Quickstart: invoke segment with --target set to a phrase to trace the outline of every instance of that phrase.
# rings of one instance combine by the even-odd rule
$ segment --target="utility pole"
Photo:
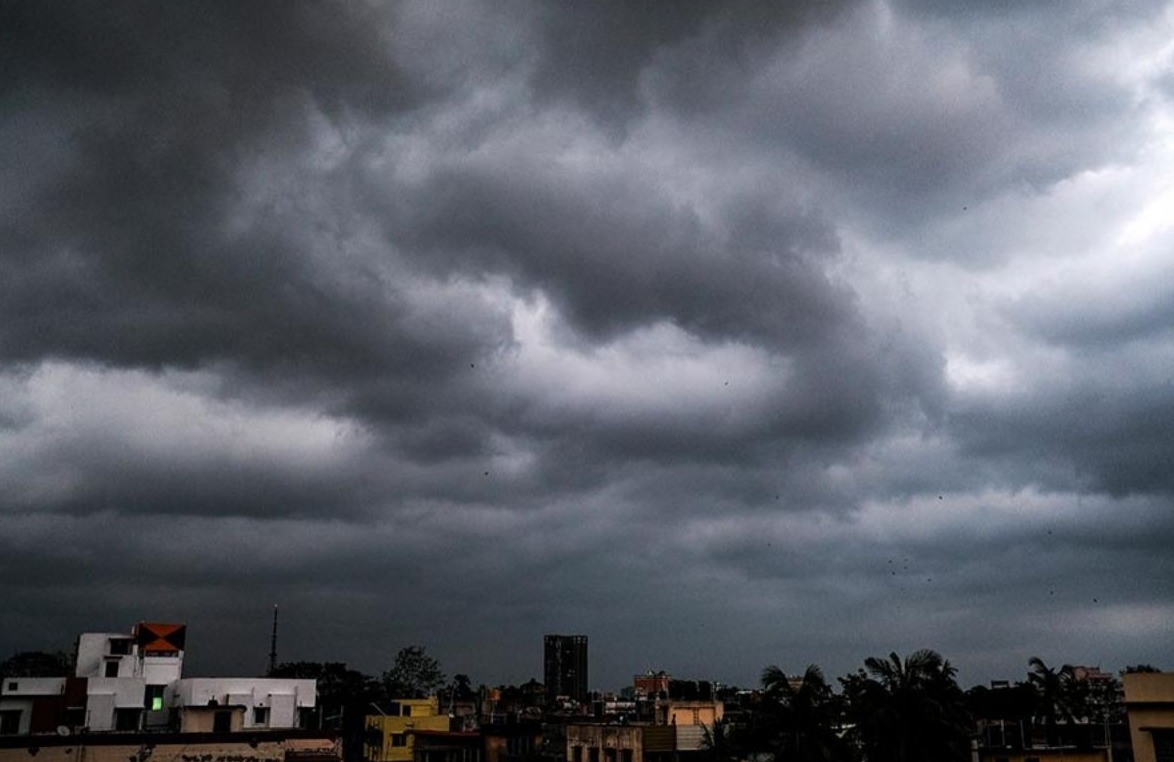
[[[273,618],[271,640],[271,647],[269,657],[268,675],[272,676],[276,670],[277,662],[277,644],[278,622],[278,606],[274,603],[273,610]]]

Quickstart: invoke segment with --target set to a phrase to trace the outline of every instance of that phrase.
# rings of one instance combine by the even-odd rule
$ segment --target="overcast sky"
[[[259,674],[267,664],[272,604],[281,604],[280,660],[337,660],[377,674],[403,645],[418,644],[478,684],[540,679],[544,633],[588,634],[593,688],[617,689],[648,668],[751,686],[767,664],[845,675],[869,656],[933,647],[958,666],[962,684],[1024,676],[1030,656],[1115,670],[1140,661],[1174,669],[1174,6],[1155,1],[978,2],[915,0],[764,2],[79,3],[0,1],[0,652],[69,647],[80,630],[126,631],[136,620],[187,621],[191,673]]]

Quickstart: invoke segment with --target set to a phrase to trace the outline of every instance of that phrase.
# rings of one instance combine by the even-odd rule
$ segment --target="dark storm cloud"
[[[956,413],[954,425],[964,450],[984,457],[1007,459],[1007,479],[1017,474],[1022,484],[1035,483],[1054,489],[1072,488],[1123,496],[1138,493],[1172,494],[1174,482],[1166,465],[1174,458],[1174,445],[1167,434],[1174,423],[1174,390],[1168,382],[1157,385],[1126,388],[1077,388],[1057,395],[1055,389],[1011,403],[967,406]]]
[[[1174,370],[1166,359],[1171,335],[1167,268],[1160,253],[1167,246],[1159,240],[1142,249],[1159,252],[1153,263],[1135,271],[1127,268],[1092,277],[1057,278],[1049,293],[1025,295],[1004,303],[1000,311],[1030,344],[1021,361],[1025,367],[1037,366],[1036,381],[997,395],[982,395],[959,401],[951,424],[964,451],[983,457],[1008,461],[1003,477],[1058,490],[1069,488],[1117,496],[1142,495],[1170,496],[1174,483],[1166,466],[1174,456],[1174,445],[1167,433],[1174,422]]]
[[[1160,272],[1141,278],[1128,278],[1117,286],[1119,295],[1115,300],[1102,300],[1099,311],[1090,312],[1082,306],[1090,299],[1096,299],[1092,288],[1063,290],[1050,297],[1035,296],[1023,299],[1008,308],[1007,312],[1029,332],[1053,346],[1094,353],[1111,352],[1130,344],[1145,345],[1149,343],[1160,345],[1167,339],[1174,322],[1174,305],[1170,304],[1165,286],[1168,276]]]
[[[91,23],[84,13],[17,10],[15,61],[27,67],[30,93],[66,82],[86,94],[123,102],[116,118],[95,119],[59,136],[73,160],[47,182],[7,234],[24,256],[10,261],[6,352],[14,360],[30,360],[42,353],[149,367],[196,366],[215,360],[258,371],[289,370],[292,377],[316,373],[382,376],[360,392],[359,410],[402,417],[421,404],[417,388],[388,380],[387,371],[433,383],[504,337],[459,330],[440,342],[435,331],[413,336],[393,266],[390,282],[369,263],[345,284],[330,275],[340,258],[309,251],[349,245],[328,233],[306,239],[299,216],[333,217],[311,198],[280,199],[294,208],[261,210],[243,231],[227,232],[227,218],[243,204],[240,173],[262,151],[292,160],[307,146],[307,118],[315,109],[338,121],[391,114],[407,109],[420,89],[399,76],[369,11],[358,16],[299,6],[275,23],[271,8],[195,22],[184,14],[163,14],[152,36],[107,17],[90,25],[114,27],[111,35],[94,40],[78,32]],[[789,348],[854,338],[848,293],[827,281],[817,257],[836,245],[825,225],[798,209],[738,214],[730,241],[702,231],[687,212],[648,204],[647,188],[601,183],[562,187],[563,179],[520,166],[511,174],[463,172],[435,177],[436,187],[455,189],[439,198],[427,189],[412,189],[428,218],[410,226],[407,253],[443,278],[442,249],[471,248],[498,258],[475,266],[533,283],[555,299],[575,323],[598,335],[665,318],[714,338],[768,340]],[[818,348],[807,386],[824,389],[853,349]],[[744,10],[718,13],[721,24],[763,31],[807,15],[796,12],[781,20],[755,19]],[[640,34],[650,50],[685,36],[703,22],[703,13],[672,19],[663,41]],[[286,181],[322,186],[321,195],[346,194],[346,178],[302,171]],[[593,27],[557,17],[546,21],[591,38]],[[79,37],[80,50],[61,63],[55,54]],[[591,212],[592,196],[612,198],[611,208]],[[633,76],[646,58],[642,53],[623,67]],[[257,36],[267,43],[241,50],[240,42]],[[583,62],[613,60],[599,49]],[[106,68],[91,64],[110,55]]]
[[[252,462],[238,454],[224,453],[218,456],[188,458],[137,452],[111,452],[102,442],[75,442],[72,447],[42,454],[37,466],[43,470],[43,478],[69,480],[84,485],[83,489],[50,500],[38,495],[36,509],[84,514],[107,511],[119,514],[244,515],[266,517],[306,514],[317,515],[326,510],[339,515],[363,503],[360,498],[370,493],[376,485],[358,469],[300,469],[281,462]],[[17,505],[27,502],[10,497],[8,503]]]
[[[410,246],[424,250],[431,266],[513,274],[519,285],[535,284],[560,304],[573,324],[600,338],[662,318],[707,337],[745,338],[788,347],[817,344],[850,318],[849,295],[829,282],[815,259],[836,247],[827,227],[796,210],[758,216],[751,212],[734,224],[733,240],[721,240],[704,230],[690,211],[668,208],[653,188],[608,182],[586,183],[513,160],[506,164],[437,176],[434,188],[418,188],[419,219],[407,220]]]
[[[698,0],[676,3],[669,10],[656,2],[606,2],[587,7],[572,5],[558,7],[544,6],[537,15],[537,59],[531,81],[538,101],[571,100],[609,125],[624,128],[626,121],[646,109],[640,81],[658,54],[699,37],[721,40],[712,46],[704,63],[717,69],[737,65],[745,49],[835,18],[842,8],[853,5],[849,0],[810,0],[766,5],[752,2],[711,3]]]
[[[394,292],[369,275],[346,290],[306,254],[309,247],[342,246],[324,235],[310,243],[287,233],[303,209],[263,209],[245,231],[227,231],[228,219],[244,202],[238,173],[266,154],[293,161],[309,140],[312,114],[343,123],[390,115],[419,101],[419,88],[397,75],[372,11],[321,4],[240,7],[187,5],[178,9],[9,4],[5,46],[10,124],[19,136],[22,118],[48,121],[53,142],[38,152],[13,152],[18,173],[7,181],[25,187],[18,214],[9,216],[0,234],[5,242],[3,353],[12,360],[33,360],[46,354],[152,367],[199,364],[222,359],[270,367],[308,356],[314,363],[352,369],[412,361],[420,369],[444,352],[428,352],[406,332],[394,342],[374,335],[399,318]],[[329,179],[303,174],[300,180],[318,186]]]
[[[1160,661],[1172,575],[1141,586],[1135,570],[1166,571],[1171,411],[1162,271],[1115,299],[1080,259],[1151,258],[1169,242],[1147,193],[1163,188],[1137,156],[1161,168],[1162,81],[1170,81],[1154,4],[959,5],[873,2],[516,5],[494,10],[439,3],[387,5],[344,3],[122,5],[5,3],[0,12],[0,495],[0,590],[14,612],[1,647],[41,647],[152,616],[190,621],[196,670],[261,670],[272,601],[290,613],[283,658],[343,659],[369,671],[385,668],[398,645],[419,641],[475,680],[523,680],[536,673],[543,631],[589,632],[599,688],[648,667],[745,682],[782,656],[842,674],[870,654],[932,646],[976,672],[997,677],[1047,643],[1064,659]],[[1106,248],[1066,258],[1076,220]],[[1093,224],[1096,195],[1125,197]]]
[[[11,95],[33,96],[41,88],[54,88],[60,97],[90,93],[108,96],[150,95],[159,107],[189,103],[190,115],[203,119],[229,119],[238,126],[228,134],[233,137],[271,119],[276,104],[302,91],[329,114],[341,117],[346,109],[376,114],[401,107],[419,99],[418,84],[399,77],[386,45],[387,23],[394,20],[373,7],[332,3],[260,3],[238,6],[196,2],[164,8],[148,2],[132,3],[117,9],[80,2],[51,4],[7,3],[4,10],[6,89]],[[217,143],[214,135],[206,135],[210,147]]]
[[[882,235],[905,236],[939,216],[990,199],[1016,183],[1042,189],[1072,174],[1127,157],[1135,143],[1130,137],[1137,124],[1119,116],[1134,107],[1135,94],[1093,62],[1105,37],[1142,11],[1124,13],[1095,3],[1067,15],[984,6],[981,12],[965,9],[962,20],[910,12],[903,4],[857,3],[797,40],[769,36],[769,43],[747,50],[740,66],[719,65],[730,46],[701,34],[666,48],[644,75],[649,99],[659,105],[721,133],[733,131],[758,142],[763,152],[791,153],[835,179],[835,194],[849,194],[858,214],[866,211],[871,228]],[[929,251],[929,256],[950,257],[952,252]]]
[[[595,410],[557,411],[553,419],[530,403],[507,406],[497,426],[541,432],[545,460],[586,464],[613,459],[756,459],[776,456],[780,441],[852,440],[887,418],[889,405],[912,401],[931,413],[940,406],[940,363],[915,334],[865,326],[850,289],[826,274],[838,258],[838,242],[828,223],[783,195],[772,199],[736,196],[721,206],[721,229],[705,225],[694,210],[671,201],[655,177],[632,177],[620,170],[595,172],[586,177],[523,153],[493,148],[481,156],[453,160],[425,183],[379,188],[378,197],[395,200],[386,211],[385,233],[395,248],[415,253],[417,263],[440,276],[454,271],[474,279],[506,274],[516,291],[541,293],[557,307],[561,318],[588,343],[608,342],[666,321],[709,343],[740,342],[787,359],[776,395],[763,402],[757,418],[717,429],[686,406],[649,418],[620,418]],[[724,384],[742,381],[734,368]],[[714,385],[714,398],[730,390]]]

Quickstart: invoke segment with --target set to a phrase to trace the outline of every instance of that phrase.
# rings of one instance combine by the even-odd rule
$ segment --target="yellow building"
[[[705,748],[705,735],[724,717],[724,705],[721,701],[685,700],[670,699],[657,701],[655,705],[655,722],[659,725],[667,725],[674,728],[674,744],[676,751],[697,751]]]
[[[1135,762],[1160,762],[1174,758],[1174,673],[1130,673],[1123,676],[1123,685]]]
[[[449,717],[438,713],[438,701],[435,696],[425,699],[404,699],[393,701],[391,714],[366,716],[367,740],[365,747],[365,759],[369,762],[412,762],[415,742],[414,734],[418,731],[448,731],[450,723]]]
[[[703,726],[711,728],[724,717],[724,704],[719,701],[700,701],[668,700],[657,702],[658,718],[658,723],[681,726]]]

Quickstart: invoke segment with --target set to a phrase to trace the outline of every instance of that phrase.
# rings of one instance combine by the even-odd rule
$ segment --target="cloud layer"
[[[304,3],[107,6],[13,2],[0,7],[0,167],[0,594],[10,610],[0,649],[65,647],[80,629],[123,629],[139,619],[187,620],[197,672],[257,672],[265,666],[270,605],[283,606],[282,658],[341,660],[378,672],[403,644],[424,643],[452,670],[492,683],[539,676],[542,634],[569,630],[591,635],[593,683],[615,689],[647,667],[749,685],[766,664],[843,674],[869,655],[934,646],[960,667],[964,683],[1023,674],[1028,656],[1111,667],[1173,659],[1166,626],[1173,611],[1174,334],[1172,327],[1174,8],[1167,3],[962,4],[822,1],[766,12],[756,3],[512,5]]]

